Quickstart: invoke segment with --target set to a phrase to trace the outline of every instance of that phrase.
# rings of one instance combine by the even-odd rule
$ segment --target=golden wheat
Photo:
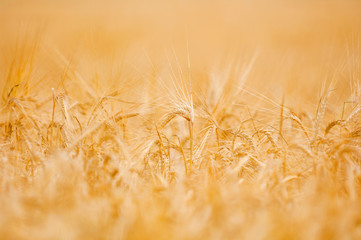
[[[275,1],[203,1],[175,0],[135,1],[34,1],[0,1],[0,239],[339,239],[361,239],[361,136],[360,119],[361,41],[361,3],[355,0]]]

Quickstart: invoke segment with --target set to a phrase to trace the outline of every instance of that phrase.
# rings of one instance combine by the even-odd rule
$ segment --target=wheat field
[[[190,0],[58,1],[54,0],[20,1],[0,0],[0,239],[308,239],[361,239],[361,0],[278,0],[274,1],[220,0]]]

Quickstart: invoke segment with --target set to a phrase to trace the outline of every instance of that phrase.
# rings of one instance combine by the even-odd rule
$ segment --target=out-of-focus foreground
[[[361,85],[361,2],[355,0],[333,1],[160,1],[123,1],[0,1],[0,147],[0,239],[361,239]]]

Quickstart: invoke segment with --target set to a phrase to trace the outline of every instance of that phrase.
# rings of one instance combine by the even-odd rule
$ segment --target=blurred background
[[[198,1],[177,0],[167,1],[158,0],[152,1],[139,0],[129,1],[19,1],[1,0],[0,5],[0,21],[1,73],[3,78],[9,68],[16,46],[39,43],[36,55],[38,77],[47,75],[47,82],[58,81],[56,71],[63,71],[67,60],[88,82],[95,78],[101,79],[98,91],[106,91],[111,86],[118,86],[125,82],[141,85],[153,74],[159,74],[169,78],[169,66],[180,66],[183,70],[187,69],[187,54],[190,58],[194,85],[202,88],[205,82],[198,79],[209,78],[210,74],[218,75],[227,74],[225,70],[239,68],[256,58],[246,84],[264,94],[279,97],[285,92],[295,98],[295,102],[300,102],[301,98],[312,100],[319,97],[322,82],[334,78],[339,79],[337,87],[350,91],[350,80],[358,76],[349,76],[347,71],[356,62],[349,62],[360,55],[361,2],[355,0],[339,1],[335,0],[327,1],[320,0],[312,1],[264,1],[260,0]],[[296,94],[302,90],[302,95]],[[156,67],[158,72],[154,73]]]

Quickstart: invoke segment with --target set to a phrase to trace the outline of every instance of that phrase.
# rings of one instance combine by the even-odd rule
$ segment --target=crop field
[[[50,239],[205,239],[209,240],[238,239],[262,240],[275,239],[334,239],[361,240],[361,1],[357,0],[254,0],[152,0],[97,0],[30,0],[0,0],[0,240]]]

